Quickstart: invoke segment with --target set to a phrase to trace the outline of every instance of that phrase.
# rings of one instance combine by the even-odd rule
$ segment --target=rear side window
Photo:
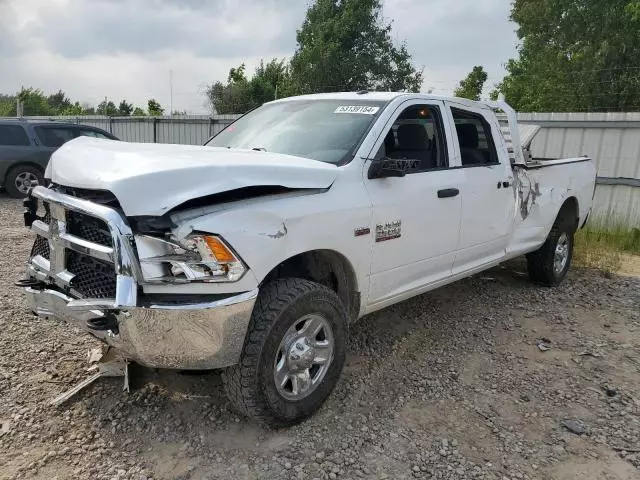
[[[454,120],[461,153],[463,166],[477,166],[490,165],[499,163],[496,148],[494,143],[490,125],[482,115],[456,108],[451,108]]]
[[[97,138],[102,139],[111,139],[111,138],[105,135],[100,132],[92,130],[79,129],[77,133],[78,133],[78,136],[85,136]]]
[[[0,125],[0,145],[9,146],[29,146],[30,144],[28,137],[23,127],[19,125]]]
[[[43,145],[47,147],[59,147],[68,141],[75,138],[74,132],[71,128],[59,127],[36,127],[35,130],[38,137]]]

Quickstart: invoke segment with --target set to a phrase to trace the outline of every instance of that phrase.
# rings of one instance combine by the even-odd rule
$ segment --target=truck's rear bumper
[[[82,330],[91,334],[119,351],[123,357],[149,367],[179,369],[210,369],[226,367],[237,363],[242,350],[248,325],[258,290],[243,293],[208,303],[188,304],[153,305],[143,308],[130,308],[126,310],[72,310],[68,305],[73,299],[55,290],[26,288],[27,297],[33,311],[40,316],[54,317],[67,321]],[[107,324],[112,328],[96,329],[99,324]]]

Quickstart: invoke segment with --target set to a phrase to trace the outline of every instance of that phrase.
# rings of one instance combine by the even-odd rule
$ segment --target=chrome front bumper
[[[209,369],[226,367],[238,363],[258,289],[206,303],[160,303],[148,305],[138,299],[139,287],[144,282],[135,248],[133,234],[126,220],[118,210],[97,203],[60,193],[38,185],[32,190],[26,202],[25,222],[35,233],[48,242],[49,250],[48,259],[39,254],[30,258],[24,287],[32,310],[39,315],[54,317],[67,321],[114,347],[124,358],[150,367],[181,369]],[[115,296],[107,298],[80,298],[72,292],[75,273],[69,271],[66,257],[69,250],[113,265]],[[68,230],[67,215],[72,212],[99,219],[108,227],[111,246],[106,246],[77,236]],[[46,222],[36,215],[39,202],[48,205],[50,220]]]
[[[31,308],[37,315],[61,319],[92,335],[118,350],[124,358],[149,367],[159,368],[204,370],[231,366],[238,362],[244,343],[246,332],[258,291],[256,290],[208,303],[171,305],[153,305],[147,308],[134,308],[119,311],[99,310],[79,310],[68,307],[73,299],[55,290],[24,288]],[[97,330],[90,328],[88,322],[112,315],[117,325],[116,333],[112,330]]]

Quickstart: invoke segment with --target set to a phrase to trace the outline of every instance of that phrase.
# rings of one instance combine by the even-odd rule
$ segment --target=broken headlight
[[[204,234],[193,234],[179,241],[170,240],[146,235],[139,235],[135,237],[139,257],[145,282],[150,283],[223,282],[233,282],[239,280],[246,271],[245,265],[224,241],[219,236]]]

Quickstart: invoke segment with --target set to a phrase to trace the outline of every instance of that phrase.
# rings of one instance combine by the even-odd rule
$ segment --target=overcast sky
[[[40,88],[49,93],[62,89],[74,100],[96,104],[107,96],[117,102],[123,98],[143,106],[148,98],[155,97],[168,109],[170,101],[169,71],[173,70],[173,108],[194,113],[205,113],[203,90],[206,84],[219,80],[226,80],[228,69],[245,61],[250,73],[260,58],[290,57],[295,49],[295,33],[305,16],[308,0],[0,0],[0,93],[15,93],[22,85]],[[384,0],[384,17],[393,21],[393,36],[398,41],[406,40],[416,66],[424,68],[424,90],[433,89],[434,93],[449,94],[474,65],[483,65],[488,72],[490,85],[502,79],[504,62],[515,54],[515,25],[508,21],[511,0]]]

